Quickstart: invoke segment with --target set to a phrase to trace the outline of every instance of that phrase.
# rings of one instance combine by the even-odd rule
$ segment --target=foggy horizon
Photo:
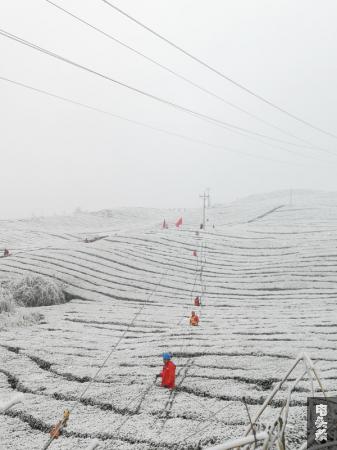
[[[337,1],[295,0],[5,0],[0,2],[0,121],[1,125],[0,292],[0,446],[2,450],[113,450],[316,450],[337,443],[336,381],[337,299],[337,110]]]
[[[0,217],[0,221],[22,220],[39,219],[46,219],[54,217],[65,217],[80,214],[94,214],[103,211],[126,209],[141,209],[171,211],[178,211],[200,210],[200,215],[202,210],[202,199],[197,194],[195,204],[183,205],[173,205],[164,207],[148,205],[119,205],[109,206],[93,209],[89,209],[83,208],[79,205],[71,210],[62,210],[53,212],[35,211],[25,216]],[[269,196],[271,199],[278,194],[290,202],[290,198],[295,205],[297,200],[297,195],[301,196],[298,200],[303,201],[303,196],[310,199],[310,194],[318,195],[336,195],[337,199],[337,191],[306,189],[281,189],[279,190],[259,192],[252,193],[224,201],[217,201],[210,190],[210,207],[215,208],[225,206],[229,206],[237,202],[244,201],[250,198],[255,199],[255,197],[262,199]]]
[[[29,2],[14,0],[0,4],[1,28],[70,60],[152,95],[257,134],[251,135],[204,120],[77,68],[0,35],[1,67],[0,76],[124,118],[134,123],[53,98],[0,79],[2,137],[0,186],[2,194],[0,219],[9,219],[68,214],[78,208],[89,211],[122,207],[185,208],[201,206],[199,196],[209,186],[213,203],[227,203],[252,194],[294,189],[337,191],[334,162],[336,138],[312,128],[278,111],[207,69],[137,25],[101,1],[55,0],[56,4],[224,100],[213,97],[139,56],[70,16],[44,0]],[[337,73],[335,54],[337,4],[331,1],[320,4],[311,0],[275,2],[246,0],[206,3],[199,1],[117,1],[113,4],[222,73],[271,102],[328,133],[335,133],[337,92],[333,89]],[[228,105],[224,101],[232,103],[278,128],[285,133]],[[273,141],[258,136],[268,135]]]

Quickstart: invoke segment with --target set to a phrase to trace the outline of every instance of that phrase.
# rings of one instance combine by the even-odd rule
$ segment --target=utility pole
[[[210,188],[207,188],[206,190],[208,197],[208,202],[207,207],[209,208],[211,207],[210,194]]]
[[[208,206],[210,203],[210,198],[209,189],[207,189],[202,196],[201,194],[200,197],[201,198],[203,199],[203,217],[202,221],[203,229],[205,229],[206,221],[206,199],[208,202]]]

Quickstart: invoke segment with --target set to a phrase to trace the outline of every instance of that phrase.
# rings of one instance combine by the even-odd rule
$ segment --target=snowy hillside
[[[337,243],[337,194],[304,192],[293,193],[293,203],[289,206],[289,194],[284,192],[246,198],[226,206],[218,206],[208,209],[208,229],[196,236],[201,214],[199,210],[168,210],[124,209],[60,218],[0,222],[0,246],[11,248],[12,256],[0,259],[0,279],[32,273],[48,276],[67,284],[67,292],[75,298],[64,305],[34,308],[45,317],[38,325],[1,330],[0,355],[0,400],[5,400],[18,392],[24,392],[24,401],[0,417],[1,431],[0,449],[40,450],[48,438],[49,427],[61,418],[64,408],[73,409],[64,435],[51,445],[56,449],[84,449],[97,437],[101,449],[194,449],[241,436],[249,421],[241,398],[245,397],[250,413],[254,414],[301,350],[305,350],[316,363],[329,394],[336,395],[337,363],[336,347]],[[305,440],[306,428],[306,399],[310,392],[310,382],[304,381],[299,384],[291,400],[289,441],[292,449]],[[161,368],[162,351],[172,351],[177,368],[177,386],[173,394],[154,383],[154,378]],[[206,288],[199,327],[192,328],[187,324],[194,297],[201,294],[199,265],[202,245],[204,249],[203,278]],[[135,316],[135,321],[87,392],[78,400],[86,385]],[[266,423],[277,416],[286,396],[287,382],[261,418]],[[182,215],[184,226],[178,230],[172,224]],[[160,224],[165,217],[171,228],[162,231]],[[103,237],[85,244],[86,238]],[[304,369],[299,368],[292,380]]]

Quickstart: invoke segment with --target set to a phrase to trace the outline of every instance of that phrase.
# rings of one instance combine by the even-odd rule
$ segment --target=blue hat
[[[163,357],[164,360],[170,360],[172,356],[172,354],[170,353],[163,353],[162,357]]]

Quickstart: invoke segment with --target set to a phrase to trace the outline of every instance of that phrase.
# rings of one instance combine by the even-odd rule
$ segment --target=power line
[[[210,426],[209,422],[221,412],[228,407],[233,405],[234,402],[231,402],[227,403],[223,406],[210,415],[210,416],[203,421],[204,425],[205,423],[208,424],[202,427],[198,426],[193,432],[187,436],[182,440],[179,441],[175,444],[176,448],[180,448],[178,447],[185,442],[190,438],[202,433],[203,431],[207,430]]]
[[[135,93],[137,93],[156,101],[167,105],[212,124],[235,132],[242,135],[242,132],[251,134],[253,138],[256,137],[264,139],[267,139],[289,145],[298,147],[302,147],[297,144],[285,141],[252,131],[239,126],[233,125],[229,123],[213,117],[190,109],[142,90],[97,71],[53,52],[43,48],[31,42],[17,36],[2,29],[0,29],[0,35],[52,57],[80,69],[104,79],[129,90]],[[291,152],[302,156],[304,155],[295,152]],[[335,153],[331,153],[335,156],[337,156]],[[310,158],[309,154],[305,156]],[[290,152],[290,150],[282,149]]]
[[[138,400],[138,404],[137,408],[139,408],[140,404],[144,401],[145,397],[150,393],[152,389],[155,385],[155,381],[154,383],[153,381],[147,385],[146,389],[134,398],[129,402],[127,404],[124,408],[126,410],[132,404],[137,400],[140,398],[140,403]],[[129,421],[132,416],[127,416],[118,426],[117,428],[113,430],[115,434],[116,433],[119,432],[124,425]],[[173,266],[172,266],[167,269],[166,276],[170,270],[173,270]]]
[[[337,135],[323,129],[309,122],[279,106],[271,101],[260,95],[223,73],[181,47],[130,15],[107,0],[100,0],[109,6],[138,25],[145,29],[157,37],[187,56],[234,85],[249,94],[275,109],[311,128],[324,134],[337,139]]]
[[[0,76],[0,80],[7,82],[12,84],[32,91],[47,96],[90,110],[124,121],[171,136],[191,142],[195,144],[205,145],[212,148],[219,149],[239,154],[253,158],[262,159],[283,164],[297,164],[275,159],[260,155],[256,155],[243,151],[211,143],[181,134],[157,127],[135,120],[121,116],[99,108],[83,103],[77,101],[66,97],[60,96],[49,91],[44,90],[4,77]]]
[[[203,226],[203,230],[205,230],[206,222],[206,199],[207,199],[209,203],[210,196],[209,194],[209,190],[207,194],[206,195],[206,190],[203,195],[199,195],[199,197],[203,199],[203,220],[202,222]]]
[[[166,66],[162,64],[115,37],[83,19],[75,14],[57,4],[50,0],[44,0],[48,3],[76,20],[92,29],[141,57],[171,74],[207,94],[213,97],[247,115],[269,126],[286,135],[296,139],[306,144],[311,148],[319,148],[314,146],[308,141],[288,131],[284,130],[276,125],[269,122],[231,102],[227,100],[206,88],[196,83]]]
[[[156,293],[164,278],[168,274],[169,268],[166,271],[162,273],[160,278],[154,289],[152,290],[142,306],[138,309],[133,318],[125,330],[121,335],[115,344],[114,344],[104,360],[100,365],[95,374],[91,379],[88,384],[83,390],[77,399],[72,407],[69,411],[70,415],[74,410],[90,387],[96,380],[99,374],[106,364],[125,336],[145,307],[148,306],[150,301],[152,297]],[[51,436],[48,440],[43,448],[45,450],[49,447],[54,440],[56,436]],[[63,425],[59,429],[61,432]]]

